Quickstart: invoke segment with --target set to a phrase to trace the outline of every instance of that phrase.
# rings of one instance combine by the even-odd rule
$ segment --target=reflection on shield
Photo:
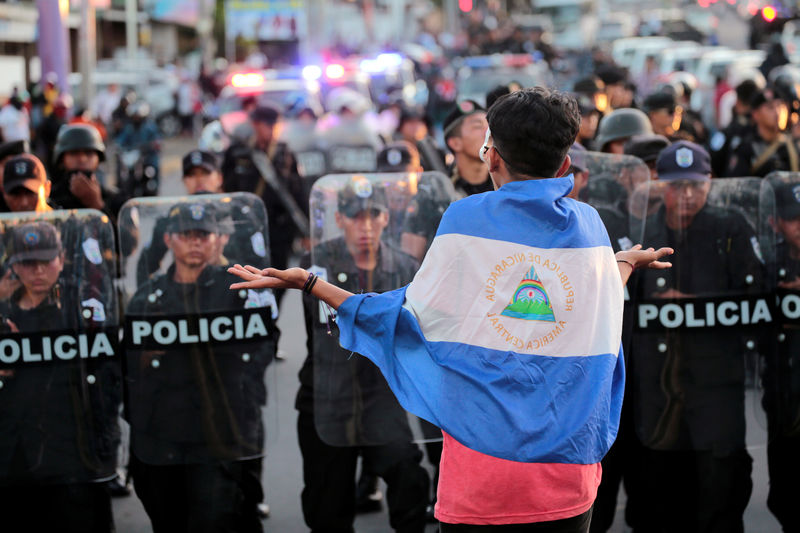
[[[442,215],[455,196],[452,186],[443,174],[432,172],[420,174],[347,174],[326,176],[315,183],[311,196],[313,238],[310,271],[351,292],[384,292],[400,288],[411,281],[425,252],[432,241]],[[366,358],[349,354],[340,347],[336,336],[326,334],[330,322],[329,309],[306,296],[306,307],[312,314],[313,370],[313,407],[317,432],[326,443],[337,446],[378,445],[394,441],[410,441],[419,430],[417,422],[409,423],[409,415],[400,406],[377,367]],[[441,433],[435,429],[431,438],[441,438]]]
[[[746,424],[745,395],[753,393],[757,355],[764,347],[760,342],[771,321],[771,302],[766,297],[765,260],[758,238],[760,182],[754,179],[738,178],[722,180],[677,180],[656,182],[651,189],[661,200],[661,207],[643,221],[631,219],[634,227],[644,226],[644,246],[675,248],[673,267],[665,271],[643,271],[638,289],[634,342],[631,355],[630,384],[633,388],[638,435],[644,445],[657,450],[690,450],[743,449],[750,424]]]
[[[571,155],[575,187],[569,196],[592,205],[598,212],[609,234],[612,246],[615,251],[628,249],[635,244],[641,242],[642,232],[631,233],[629,222],[631,216],[640,219],[657,208],[657,203],[651,196],[649,192],[650,171],[646,164],[636,157],[585,151],[572,150]]]
[[[0,486],[76,483],[102,481],[114,478],[120,439],[119,416],[122,397],[118,336],[119,321],[114,283],[116,259],[114,233],[107,216],[93,209],[43,213],[12,213],[0,215],[0,388]]]
[[[275,430],[274,421],[263,422],[268,390],[265,375],[275,355],[278,333],[274,323],[278,310],[271,290],[228,290],[237,279],[226,271],[233,263],[269,266],[267,219],[262,200],[246,192],[227,195],[199,195],[188,197],[134,199],[125,204],[121,212],[120,235],[139,234],[139,241],[122,260],[123,292],[125,304],[126,384],[128,391],[133,454],[142,462],[153,465],[199,463],[260,457],[263,453],[265,437]]]

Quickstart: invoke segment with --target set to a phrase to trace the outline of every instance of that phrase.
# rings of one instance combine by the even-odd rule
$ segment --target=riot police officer
[[[259,477],[265,430],[261,410],[266,401],[264,372],[274,357],[278,335],[274,299],[269,291],[228,291],[232,277],[211,261],[219,251],[219,220],[213,200],[177,203],[168,210],[166,232],[162,237],[174,260],[166,273],[139,285],[127,309],[127,363],[131,403],[128,410],[131,424],[131,472],[135,480],[135,488],[156,531],[262,531],[256,508],[263,496]]]
[[[800,388],[798,384],[798,372],[800,352],[800,333],[791,320],[785,319],[775,329],[775,342],[765,361],[763,376],[764,392],[763,403],[767,416],[768,439],[767,452],[769,479],[768,507],[778,520],[785,531],[798,531],[800,524],[795,507],[795,484],[800,468],[797,451],[800,440],[797,431],[797,422],[800,411]],[[797,174],[789,174],[790,179],[784,182],[775,180],[776,215],[771,222],[779,240],[776,248],[775,261],[776,287],[782,299],[794,297],[800,289],[800,182]]]
[[[126,198],[103,187],[99,178],[100,165],[105,159],[106,148],[96,127],[86,124],[75,124],[63,127],[59,132],[54,151],[54,159],[56,174],[53,178],[53,184],[51,196],[54,203],[65,209],[92,208],[105,212],[115,220],[119,210]]]
[[[428,475],[420,464],[423,452],[413,443],[407,415],[394,398],[379,370],[369,362],[350,357],[327,331],[331,326],[330,311],[306,294],[303,301],[308,343],[308,356],[300,372],[300,389],[297,396],[298,434],[303,461],[305,487],[302,494],[302,505],[306,524],[314,531],[351,531],[355,514],[355,474],[359,453],[363,458],[365,470],[384,478],[392,495],[388,500],[390,524],[396,531],[424,532],[429,484]],[[357,291],[384,291],[394,289],[411,280],[418,266],[413,258],[382,243],[381,235],[389,222],[385,188],[362,177],[348,180],[337,194],[336,224],[344,236],[323,241],[300,262],[323,278],[334,279],[341,285]]]
[[[6,162],[3,174],[2,193],[3,199],[8,207],[8,211],[15,212],[34,211],[37,207],[40,191],[45,199],[49,199],[51,190],[51,182],[47,177],[44,165],[37,157],[31,154],[23,154],[11,158]]]
[[[253,227],[260,225],[251,219],[254,214],[241,207],[237,197],[217,206],[216,211],[219,218],[220,243],[220,253],[212,260],[212,264],[228,266],[226,254],[248,262],[248,264],[264,262],[268,256],[266,244],[259,231],[252,232]],[[183,175],[183,183],[187,193],[191,195],[221,193],[222,179],[216,157],[210,152],[199,150],[191,150],[182,159]],[[142,282],[158,270],[167,251],[163,237],[169,220],[165,216],[157,220],[149,243],[141,254],[137,268],[137,279]]]
[[[488,126],[485,109],[475,102],[470,100],[466,100],[457,104],[444,119],[443,126],[445,143],[454,156],[451,178],[456,191],[462,198],[473,194],[495,190],[490,178],[486,166],[479,158],[479,152],[484,140]]]
[[[262,198],[267,209],[269,221],[270,261],[275,268],[286,268],[295,238],[308,232],[308,202],[303,183],[298,173],[295,158],[284,143],[278,141],[274,138],[275,126],[280,116],[278,109],[267,106],[259,106],[252,111],[249,118],[254,132],[251,139],[235,141],[225,153],[222,165],[223,189],[227,192],[251,192]]]
[[[680,141],[663,150],[657,162],[661,207],[645,221],[644,245],[674,247],[673,268],[667,273],[643,272],[638,288],[636,322],[628,372],[637,435],[644,447],[641,465],[643,487],[638,500],[649,531],[743,532],[743,514],[752,490],[751,472],[752,460],[745,447],[745,363],[747,335],[759,327],[758,317],[734,313],[735,324],[714,312],[715,303],[705,303],[704,297],[730,298],[729,307],[736,298],[759,291],[764,277],[758,244],[753,229],[739,212],[707,205],[712,184],[709,153],[695,143]],[[679,319],[661,310],[667,305],[686,308]],[[758,205],[757,199],[752,203],[739,202],[743,210]],[[716,182],[718,186],[736,184],[727,180]],[[728,326],[724,332],[713,327]]]
[[[754,127],[750,135],[734,150],[728,165],[727,176],[754,176],[763,177],[774,171],[800,171],[800,160],[797,143],[786,130],[788,123],[789,111],[785,102],[776,96],[773,90],[766,89],[755,94],[750,103],[750,113],[754,123]]]
[[[4,531],[25,531],[110,532],[114,530],[110,495],[106,481],[115,477],[116,445],[120,439],[117,413],[121,403],[120,375],[115,348],[117,333],[114,294],[98,291],[101,275],[110,283],[114,271],[106,271],[93,279],[78,275],[64,276],[65,265],[73,251],[63,248],[61,233],[77,228],[78,221],[66,226],[56,215],[42,215],[35,221],[5,215],[0,222],[7,232],[5,262],[18,281],[18,288],[0,304],[4,344],[17,347],[6,352],[0,368],[0,498],[2,502]],[[91,352],[97,359],[87,360]]]

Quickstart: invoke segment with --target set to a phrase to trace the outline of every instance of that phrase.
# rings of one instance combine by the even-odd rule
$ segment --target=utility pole
[[[136,59],[138,55],[138,0],[125,0],[126,30],[126,46],[128,59],[132,61]]]
[[[81,13],[79,35],[79,67],[81,74],[81,79],[80,98],[86,108],[90,107],[94,101],[95,93],[94,78],[94,74],[96,63],[96,24],[94,0],[82,0],[81,5]]]
[[[459,27],[458,26],[459,17],[458,0],[444,0],[445,13],[445,27],[448,33],[455,35],[458,31]]]

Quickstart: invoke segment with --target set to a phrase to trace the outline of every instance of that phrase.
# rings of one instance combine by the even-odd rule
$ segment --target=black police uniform
[[[792,159],[799,161],[797,143],[788,135],[782,137],[772,143],[767,143],[754,131],[750,136],[743,140],[734,151],[728,165],[726,176],[732,177],[743,176],[752,176],[763,177],[774,171],[798,171],[800,168],[792,168]],[[761,156],[769,150],[774,153],[765,158]],[[777,148],[772,146],[777,143]],[[789,152],[794,153],[791,157]]]
[[[254,193],[264,201],[268,216],[271,267],[283,270],[287,267],[292,244],[299,231],[294,222],[289,210],[273,187],[264,180],[252,159],[252,152],[257,149],[245,143],[237,142],[229,147],[225,154],[222,166],[223,188],[226,192],[236,192],[241,191]],[[269,157],[278,178],[306,217],[308,216],[308,199],[303,181],[298,172],[295,159],[286,144],[278,142]]]
[[[637,501],[647,520],[646,531],[734,532],[743,530],[742,517],[752,489],[751,478],[752,460],[745,448],[744,396],[745,392],[745,349],[740,335],[721,334],[711,329],[698,328],[680,330],[634,331],[628,378],[632,393],[638,436],[645,447],[642,465],[642,495]],[[705,205],[697,214],[688,228],[679,232],[667,228],[664,206],[646,222],[645,246],[674,248],[673,268],[663,271],[643,271],[637,290],[639,303],[665,290],[674,289],[689,294],[720,295],[757,292],[763,283],[762,265],[756,255],[753,231],[740,214]]]
[[[118,411],[121,404],[121,378],[117,360],[102,359],[15,368],[2,378],[3,386],[0,392],[0,503],[4,531],[13,532],[23,531],[110,532],[114,530],[110,493],[105,482],[115,477],[116,455],[119,438]],[[33,332],[75,335],[79,331],[86,331],[100,325],[91,319],[81,318],[79,299],[93,294],[78,295],[78,288],[60,282],[55,285],[47,298],[34,309],[22,309],[18,303],[23,289],[19,289],[9,300],[0,302],[0,315],[3,319],[4,333],[11,333],[4,320],[12,321],[22,333]],[[86,380],[89,375],[94,379],[91,384]]]
[[[494,190],[494,186],[492,181],[488,174],[486,180],[480,184],[471,184],[461,177],[456,165],[454,163],[450,177],[450,178],[456,191],[461,198]]]
[[[395,399],[379,370],[367,358],[352,356],[338,345],[338,331],[328,336],[325,317],[320,315],[320,303],[312,297],[304,295],[303,302],[307,335],[308,356],[299,373],[301,386],[295,403],[298,410],[298,434],[304,465],[304,489],[302,493],[302,506],[306,523],[313,531],[352,532],[355,509],[355,474],[359,453],[364,459],[365,469],[384,478],[391,494],[388,500],[390,524],[395,530],[405,532],[420,532],[424,530],[429,484],[427,472],[421,467],[422,451],[413,442],[405,413]],[[325,266],[333,281],[346,290],[381,292],[397,288],[397,280],[410,281],[419,266],[413,258],[384,244],[380,246],[377,267],[372,271],[361,270],[356,267],[342,238],[321,244],[314,252],[315,262]],[[346,401],[323,406],[315,402],[314,365],[325,364],[328,375],[346,391],[357,385],[370,390],[363,395],[370,399],[365,405],[353,405]],[[393,434],[402,433],[408,437],[375,446],[331,446],[320,437],[336,436],[337,441],[350,440],[350,435],[336,432],[345,430],[345,420],[357,420],[355,441],[383,441],[382,429],[400,419],[406,426],[394,426],[389,429]],[[337,422],[326,426],[327,435],[320,436],[315,421],[315,411],[318,418]],[[300,263],[310,268],[310,256],[306,255]]]
[[[249,359],[243,360],[243,344],[237,340],[212,346],[201,342],[165,350],[163,354],[128,347],[128,398],[137,405],[129,407],[131,430],[131,473],[135,481],[135,489],[151,519],[155,532],[240,531],[262,531],[256,509],[263,496],[257,465],[263,452],[265,430],[260,409],[266,402],[264,371],[274,358],[279,333],[271,318],[266,317],[269,340],[247,346]],[[174,264],[166,274],[151,280],[137,290],[128,307],[128,317],[178,317],[246,308],[241,292],[229,291],[229,285],[237,280],[222,267],[206,266],[195,283],[185,284],[174,281]],[[157,356],[160,364],[157,368],[147,363]]]
[[[732,157],[735,151],[740,147],[743,142],[750,142],[754,135],[754,126],[748,115],[734,114],[734,115],[729,125],[719,133],[711,138],[712,151],[710,152],[711,156],[712,167],[716,176],[730,176],[735,174],[729,173],[728,168]],[[715,137],[720,135],[723,141],[721,146],[716,150],[714,150]]]
[[[764,393],[762,403],[767,415],[768,431],[767,454],[769,477],[768,507],[778,520],[785,531],[800,531],[800,519],[796,507],[796,482],[800,473],[800,433],[797,428],[800,417],[800,366],[800,332],[794,324],[778,324],[773,338],[780,340],[774,343],[766,358],[762,376]],[[790,282],[800,278],[800,259],[792,258],[789,245],[784,242],[778,245],[776,252],[778,282]],[[782,296],[798,293],[784,289],[778,289]]]
[[[88,208],[77,197],[73,195],[70,189],[70,183],[73,175],[80,171],[68,171],[61,168],[53,172],[54,176],[50,198],[54,205],[58,205],[61,209],[81,209]],[[102,186],[101,187],[101,194],[104,204],[102,211],[109,216],[115,224],[121,207],[128,198],[123,194],[114,192]]]

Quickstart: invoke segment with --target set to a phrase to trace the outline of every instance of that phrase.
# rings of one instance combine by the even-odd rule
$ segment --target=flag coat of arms
[[[574,185],[570,177],[512,182],[493,192],[472,196],[452,204],[443,217],[431,247],[413,281],[406,287],[383,294],[362,294],[349,297],[339,308],[340,345],[369,358],[379,367],[404,409],[438,426],[464,446],[487,455],[519,462],[540,463],[597,464],[616,439],[624,385],[624,369],[621,348],[623,288],[608,235],[598,213],[590,206],[565,197]]]

